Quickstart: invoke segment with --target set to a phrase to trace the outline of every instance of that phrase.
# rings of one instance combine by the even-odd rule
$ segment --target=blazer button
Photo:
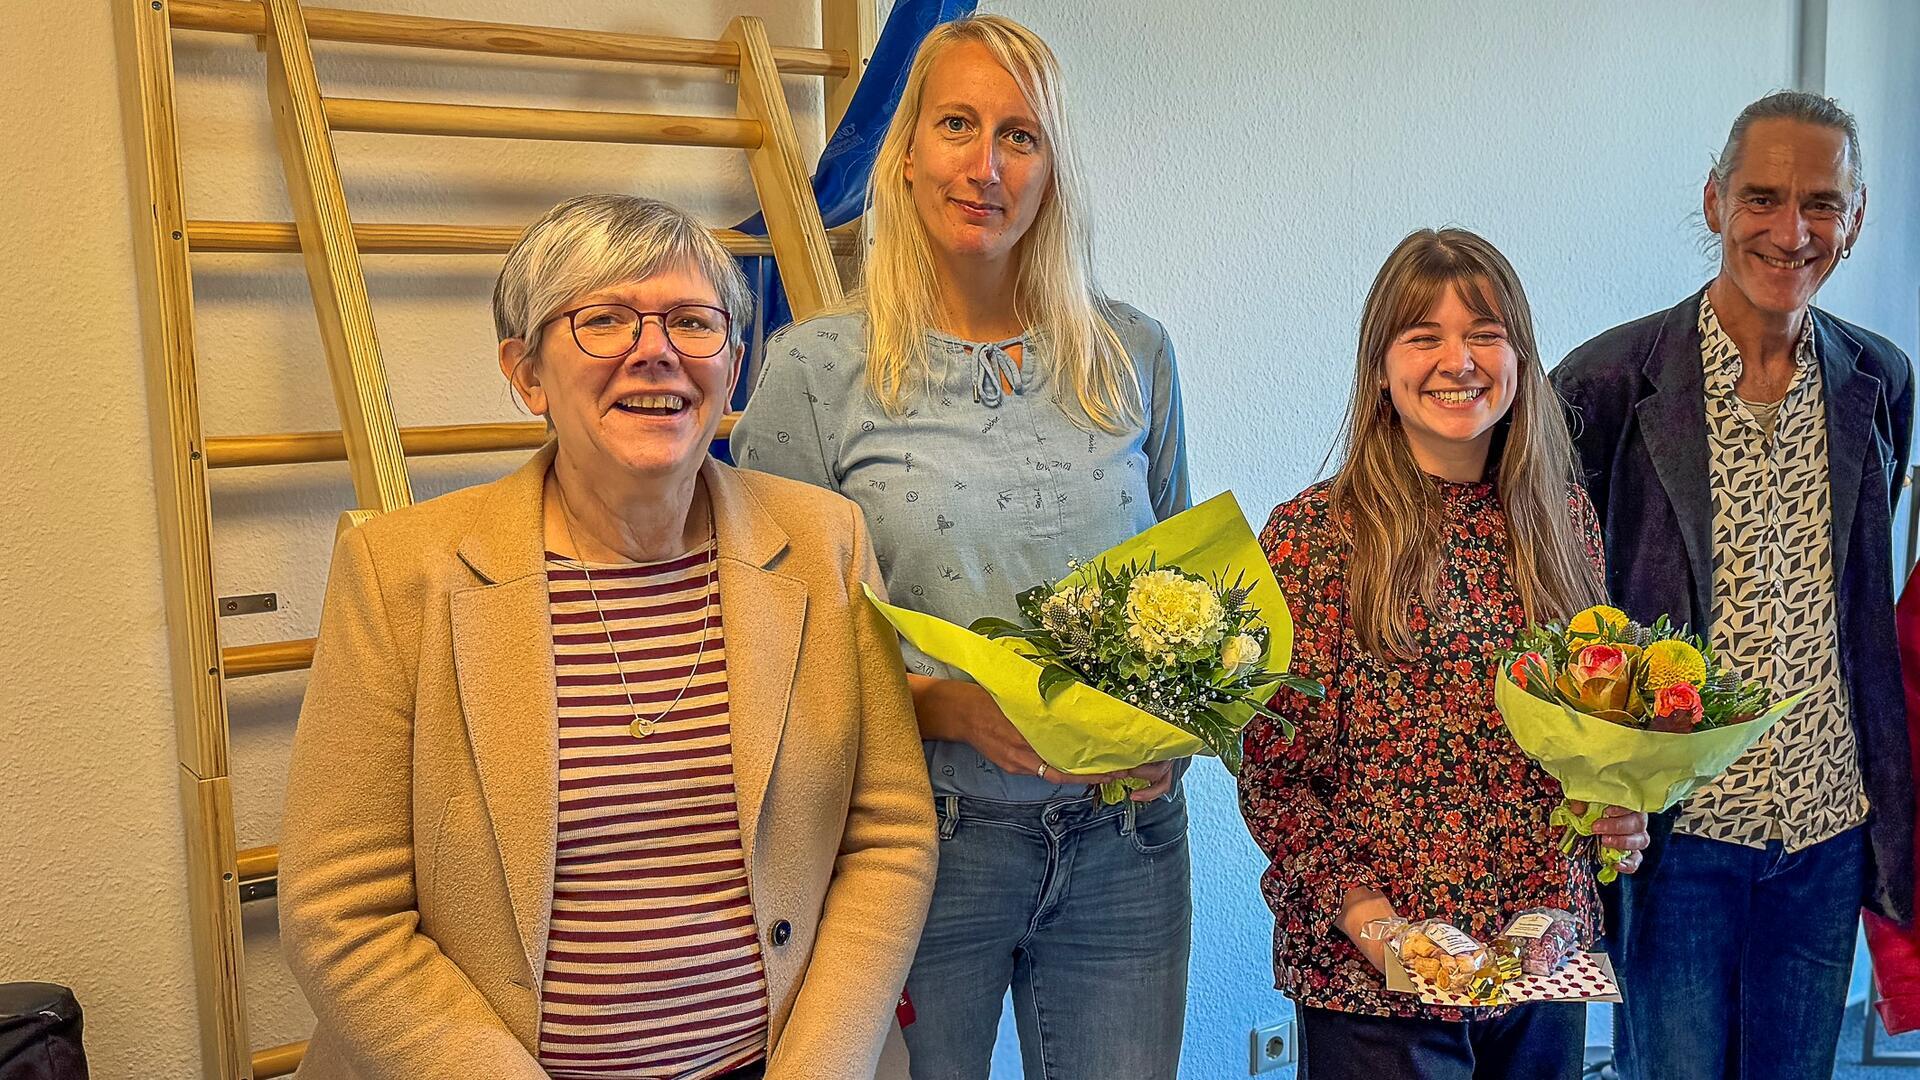
[[[785,919],[775,922],[771,928],[769,935],[772,944],[777,947],[786,945],[791,937],[791,924]]]

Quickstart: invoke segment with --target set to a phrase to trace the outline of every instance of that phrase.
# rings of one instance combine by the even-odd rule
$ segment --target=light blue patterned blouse
[[[1071,559],[1087,559],[1190,506],[1182,417],[1173,350],[1162,326],[1129,306],[1115,304],[1115,327],[1135,365],[1145,397],[1146,428],[1119,435],[1075,425],[1056,399],[1043,339],[1027,341],[1023,364],[1016,365],[1005,350],[1023,339],[985,344],[930,334],[933,382],[901,417],[889,416],[866,391],[865,316],[857,313],[822,316],[789,326],[769,341],[758,385],[729,442],[736,464],[799,479],[837,491],[862,506],[892,602],[963,625],[984,616],[1018,619],[1017,593],[1065,576]],[[1079,794],[1085,788],[1008,775],[965,744],[924,743],[935,793],[1026,803]],[[903,643],[908,671],[931,676],[966,677]]]

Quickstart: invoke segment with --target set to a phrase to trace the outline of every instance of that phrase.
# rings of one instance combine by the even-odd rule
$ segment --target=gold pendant
[[[653,733],[657,724],[657,718],[642,718],[636,717],[629,726],[630,734],[637,739],[643,739]]]

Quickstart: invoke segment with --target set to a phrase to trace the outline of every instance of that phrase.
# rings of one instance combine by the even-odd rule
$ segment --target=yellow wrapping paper
[[[1666,810],[1713,781],[1804,697],[1804,692],[1790,696],[1750,722],[1690,733],[1644,730],[1620,725],[1537,698],[1513,684],[1504,670],[1496,677],[1495,702],[1517,744],[1560,783],[1567,799],[1652,813]]]
[[[1078,681],[1043,699],[1038,687],[1041,668],[1018,651],[1018,640],[992,640],[937,617],[882,602],[868,589],[867,596],[905,638],[924,653],[963,672],[985,688],[1042,759],[1053,769],[1071,773],[1111,772],[1206,752],[1199,737]],[[1085,580],[1101,562],[1115,568],[1154,557],[1158,565],[1208,577],[1221,576],[1229,585],[1244,573],[1244,584],[1251,589],[1249,605],[1258,611],[1270,634],[1266,670],[1277,677],[1289,669],[1293,633],[1288,607],[1263,552],[1230,491],[1203,502],[1115,546],[1062,581],[1062,585]],[[1242,705],[1216,706],[1238,728],[1251,716],[1251,709]]]

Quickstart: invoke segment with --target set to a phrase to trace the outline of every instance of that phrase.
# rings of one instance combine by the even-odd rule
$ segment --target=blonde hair
[[[1476,315],[1501,322],[1517,355],[1516,394],[1508,414],[1496,426],[1489,465],[1506,518],[1510,575],[1531,622],[1564,618],[1603,598],[1603,587],[1571,517],[1568,491],[1579,475],[1561,403],[1549,382],[1536,343],[1528,302],[1512,265],[1492,244],[1465,229],[1417,230],[1399,243],[1375,277],[1362,317],[1353,390],[1345,426],[1344,459],[1331,485],[1331,507],[1351,547],[1347,585],[1350,621],[1362,649],[1381,658],[1410,659],[1415,655],[1407,605],[1415,596],[1431,609],[1437,602],[1444,512],[1438,486],[1417,465],[1397,413],[1384,391],[1387,349],[1401,332],[1426,318],[1447,287]]]
[[[1062,77],[1054,54],[1032,31],[1000,15],[971,15],[935,28],[923,41],[908,74],[902,97],[879,149],[869,191],[869,242],[863,269],[863,286],[852,302],[864,308],[867,319],[867,389],[890,414],[903,413],[907,397],[926,388],[932,370],[926,334],[935,328],[943,307],[930,245],[904,174],[919,118],[927,80],[934,61],[954,45],[971,42],[983,45],[1019,84],[1039,125],[1041,145],[1048,150],[1051,173],[1037,216],[1015,249],[1017,316],[1044,343],[1064,400],[1070,396],[1094,425],[1114,433],[1132,429],[1142,422],[1142,391],[1135,368],[1113,326],[1111,305],[1091,279],[1091,239],[1084,221],[1084,201],[1059,92]]]

